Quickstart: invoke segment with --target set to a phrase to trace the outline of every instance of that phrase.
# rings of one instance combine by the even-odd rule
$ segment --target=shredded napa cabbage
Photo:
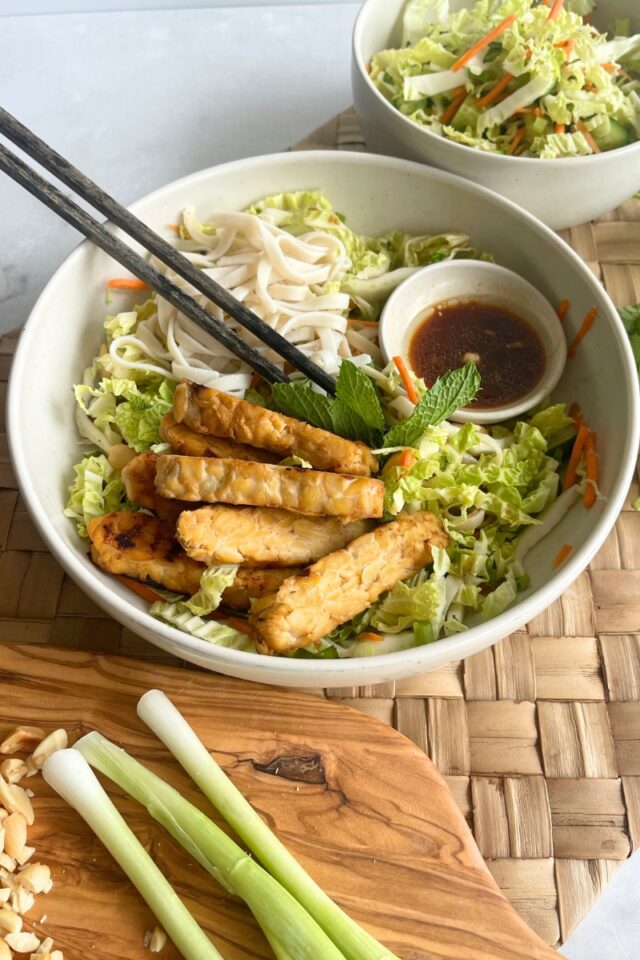
[[[593,0],[567,0],[554,18],[545,0],[480,0],[460,10],[451,10],[448,0],[409,0],[404,8],[402,46],[375,53],[370,64],[370,80],[398,111],[435,134],[483,151],[549,158],[587,155],[620,147],[640,138],[640,34],[632,35],[629,20],[616,20],[607,35],[596,30],[588,19],[594,8]],[[480,50],[460,65],[455,62],[480,42]],[[496,27],[501,27],[493,42],[482,45],[484,38]]]
[[[135,505],[128,503],[119,471],[115,470],[104,455],[87,456],[74,466],[75,479],[69,488],[69,497],[64,512],[65,516],[75,520],[78,533],[82,538],[88,538],[87,525],[90,520],[116,510],[136,510]]]

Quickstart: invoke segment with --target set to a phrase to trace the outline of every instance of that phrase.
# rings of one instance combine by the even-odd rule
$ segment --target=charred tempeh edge
[[[338,626],[369,607],[381,594],[390,589],[398,582],[415,574],[432,560],[431,546],[446,547],[448,538],[437,518],[428,512],[402,515],[355,540],[348,546],[323,558],[298,575],[285,580],[276,593],[254,602],[248,621],[254,631],[258,650],[264,654],[285,653],[318,641]]]
[[[190,557],[208,564],[245,564],[255,567],[283,567],[308,564],[335,550],[342,548],[371,529],[371,521],[361,520],[345,523],[336,517],[309,517],[279,509],[256,507],[207,506],[180,514],[176,537]]]
[[[160,434],[162,439],[171,445],[172,449],[178,454],[191,456],[206,456],[237,459],[259,462],[277,462],[279,458],[275,455],[259,449],[208,434],[198,433],[192,430],[184,423],[177,423],[172,413],[168,412],[163,418],[160,425]]]
[[[156,490],[161,496],[191,502],[197,501],[278,508],[312,516],[335,516],[350,520],[382,517],[384,484],[379,480],[369,478],[229,459],[182,457],[175,455],[163,455],[158,458],[156,477]]]
[[[377,460],[364,444],[343,439],[329,432],[214,389],[183,381],[175,391],[172,413],[178,423],[184,423],[194,432],[212,434],[273,452],[283,459],[296,453],[318,469],[359,476],[369,476],[377,470]]]

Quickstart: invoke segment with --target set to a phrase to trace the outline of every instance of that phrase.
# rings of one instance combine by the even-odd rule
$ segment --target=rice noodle
[[[347,332],[348,294],[327,289],[326,285],[340,280],[352,265],[340,238],[317,230],[296,237],[278,227],[278,211],[268,210],[261,214],[214,212],[205,224],[198,223],[193,207],[183,210],[182,220],[191,240],[176,239],[173,244],[190,260],[330,374],[335,375],[344,356],[361,366],[369,363],[380,351],[360,333]],[[116,368],[160,373],[176,380],[184,378],[242,396],[251,382],[252,370],[167,302],[156,296],[157,313],[139,322],[135,331],[114,338],[108,350]],[[282,368],[284,361],[157,259],[152,258],[152,264],[211,313]]]

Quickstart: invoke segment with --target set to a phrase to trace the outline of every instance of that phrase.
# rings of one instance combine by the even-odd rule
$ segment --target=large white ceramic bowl
[[[555,229],[565,228],[597,217],[613,209],[640,189],[640,141],[619,149],[592,156],[551,160],[498,155],[482,152],[435,135],[403,115],[390,104],[371,82],[366,68],[375,52],[400,45],[402,12],[407,0],[365,0],[354,25],[352,57],[352,87],[355,106],[369,150],[423,162],[452,172],[488,187],[516,202]],[[602,30],[616,18],[630,17],[636,30],[640,30],[640,5],[637,0],[601,0],[594,18],[594,24]],[[471,6],[474,0],[450,0],[451,9],[456,10]]]
[[[72,523],[61,515],[73,463],[79,458],[71,387],[101,342],[106,280],[122,269],[88,242],[81,245],[58,270],[37,301],[20,339],[9,384],[8,429],[12,456],[22,495],[46,544],[74,580],[101,607],[138,634],[179,657],[214,670],[254,680],[302,687],[368,684],[417,674],[477,652],[518,628],[554,601],[586,566],[615,522],[630,482],[639,439],[637,376],[623,326],[603,289],[577,255],[539,221],[481,187],[420,164],[358,153],[302,152],[249,159],[206,170],[162,188],[131,208],[155,229],[161,231],[190,203],[203,218],[215,209],[237,210],[268,194],[288,190],[322,188],[358,231],[374,234],[394,228],[413,233],[467,231],[479,249],[492,252],[499,263],[521,274],[554,304],[567,297],[574,304],[567,333],[572,337],[586,311],[596,304],[600,316],[566,370],[555,394],[560,398],[579,401],[590,424],[597,430],[604,500],[587,512],[578,504],[554,532],[529,555],[528,568],[533,583],[513,607],[495,619],[459,635],[407,651],[364,659],[321,661],[267,657],[217,647],[191,637],[150,617],[145,603],[92,565]],[[576,548],[566,565],[556,571],[551,560],[566,541]]]

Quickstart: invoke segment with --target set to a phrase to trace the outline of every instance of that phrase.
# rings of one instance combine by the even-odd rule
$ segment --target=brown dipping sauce
[[[414,372],[430,386],[442,375],[471,361],[475,362],[481,377],[481,387],[478,398],[468,406],[486,408],[503,406],[518,400],[530,392],[540,380],[544,372],[546,357],[543,344],[537,332],[522,318],[507,308],[484,301],[469,300],[442,303],[429,311],[413,335],[409,348],[409,361]]]

